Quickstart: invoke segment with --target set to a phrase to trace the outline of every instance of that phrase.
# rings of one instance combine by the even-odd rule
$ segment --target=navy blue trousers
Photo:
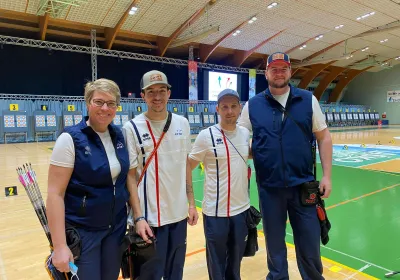
[[[187,225],[187,219],[182,220],[182,221],[158,227],[152,227],[156,238],[156,257],[141,266],[139,280],[160,280],[162,276],[164,280],[179,280],[183,279],[183,270],[185,261],[186,249]]]
[[[78,276],[80,280],[90,280],[94,279],[105,280],[117,280],[119,276],[122,256],[122,252],[120,247],[127,228],[127,219],[125,218],[119,221],[113,228],[100,231],[89,231],[82,228],[77,228],[82,241],[82,249],[80,258],[75,263],[78,268]]]
[[[289,214],[289,218],[293,231],[297,262],[302,279],[307,280],[317,280],[324,279],[322,276],[323,269],[320,254],[320,227],[315,206],[302,206],[300,198],[300,186],[285,188],[259,188],[260,207],[262,215],[263,227],[266,241],[267,255],[267,260],[269,272],[266,278],[268,280],[278,280],[289,279],[288,273],[287,252],[285,241],[287,213]]]
[[[240,280],[240,268],[247,241],[248,230],[246,222],[246,218],[247,210],[237,215],[229,217],[215,217],[203,215],[203,220],[206,243],[206,255],[208,271],[210,280]]]

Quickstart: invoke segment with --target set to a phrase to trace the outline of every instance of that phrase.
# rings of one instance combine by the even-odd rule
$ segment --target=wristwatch
[[[135,224],[140,221],[143,220],[145,220],[145,217],[143,216],[139,216],[141,217],[136,218],[134,221]]]

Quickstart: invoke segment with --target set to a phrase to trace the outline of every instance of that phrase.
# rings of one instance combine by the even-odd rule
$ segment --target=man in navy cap
[[[331,190],[332,140],[318,101],[311,92],[302,89],[296,88],[289,84],[291,76],[291,63],[288,55],[281,52],[271,54],[268,58],[265,75],[269,85],[267,89],[250,99],[245,105],[240,119],[239,124],[253,131],[252,151],[255,168],[267,250],[269,273],[266,280],[289,279],[288,273],[287,252],[285,241],[287,214],[292,227],[298,266],[302,279],[310,279],[315,280],[324,279],[322,275],[323,269],[320,254],[320,226],[314,201],[320,191],[323,199],[329,197]],[[312,144],[314,140],[314,135],[317,141],[323,170],[323,175],[319,185],[314,182]],[[305,193],[310,196],[304,198]]]
[[[240,280],[240,265],[246,247],[248,231],[246,220],[246,215],[250,205],[248,190],[248,181],[247,160],[249,156],[249,142],[250,134],[249,129],[236,125],[241,109],[239,94],[230,88],[219,92],[217,110],[221,118],[220,123],[201,131],[196,139],[189,157],[190,168],[194,169],[199,163],[203,161],[205,171],[204,192],[202,207],[204,228],[206,243],[206,254],[209,278],[215,280],[227,279],[232,280]],[[191,170],[187,170],[187,178],[191,178]]]

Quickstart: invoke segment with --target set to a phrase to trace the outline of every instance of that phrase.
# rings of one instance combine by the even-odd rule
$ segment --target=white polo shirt
[[[142,213],[146,218],[150,226],[158,227],[180,221],[187,218],[188,208],[188,204],[186,190],[186,170],[187,156],[190,151],[191,146],[190,135],[190,127],[187,119],[173,113],[171,124],[148,168],[145,175],[140,183],[138,187],[138,192]],[[166,120],[159,121],[149,120],[144,113],[136,117],[132,121],[136,124],[137,130],[137,134],[131,122],[124,123],[123,130],[129,154],[130,164],[130,169],[137,168],[137,178],[139,178],[147,159],[153,151],[161,136]],[[142,154],[142,147],[145,155]]]
[[[328,127],[327,126],[324,114],[323,114],[317,98],[313,94],[312,99],[312,109],[313,113],[312,118],[312,133],[320,131]],[[248,100],[244,106],[240,117],[238,123],[241,126],[243,126],[252,131],[252,127],[249,115]],[[272,95],[284,108],[286,106],[287,100],[289,96],[289,90],[287,93],[280,95]],[[282,118],[284,117],[282,114]]]
[[[248,191],[248,171],[246,163],[249,155],[249,144],[250,134],[249,130],[238,125],[234,131],[222,130],[219,124],[203,130],[202,130],[197,137],[189,157],[197,161],[203,162],[205,171],[204,192],[204,196],[202,204],[202,210],[204,214],[208,216],[227,217],[233,216],[241,213],[250,207],[250,201]],[[239,155],[227,138],[232,142],[241,155]]]

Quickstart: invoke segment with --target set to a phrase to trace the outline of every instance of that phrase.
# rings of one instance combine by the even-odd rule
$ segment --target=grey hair
[[[96,90],[99,91],[104,92],[116,97],[116,102],[119,106],[121,95],[120,90],[118,86],[114,81],[107,79],[102,78],[96,80],[92,82],[88,82],[85,86],[85,89],[84,96],[86,104],[88,104],[91,102],[93,95]]]

